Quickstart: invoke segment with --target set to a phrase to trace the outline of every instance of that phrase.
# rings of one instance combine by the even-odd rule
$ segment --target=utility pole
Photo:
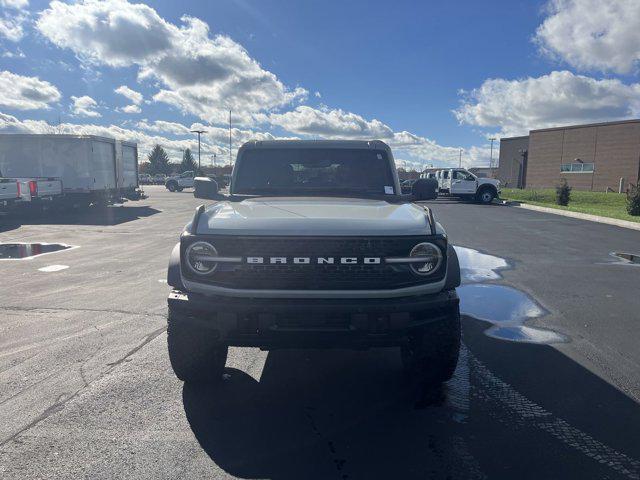
[[[202,169],[201,168],[201,134],[207,132],[203,130],[191,130],[192,133],[197,133],[198,137],[198,170]]]
[[[493,168],[493,142],[497,139],[493,138],[490,138],[491,145],[490,152],[490,172],[492,178],[494,173]]]
[[[459,168],[461,168],[461,160],[462,152],[462,148],[460,148],[459,151]]]
[[[229,160],[230,166],[232,163],[232,132],[231,113],[231,108],[229,111]]]

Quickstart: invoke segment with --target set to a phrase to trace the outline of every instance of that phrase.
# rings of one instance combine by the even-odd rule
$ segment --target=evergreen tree
[[[148,159],[149,165],[148,169],[148,173],[153,174],[151,175],[160,173],[165,174],[171,174],[172,169],[169,163],[169,158],[165,150],[159,145],[155,145],[150,153],[149,152]]]
[[[184,151],[182,161],[180,167],[180,172],[191,171],[197,171],[197,163],[194,158],[189,148]]]

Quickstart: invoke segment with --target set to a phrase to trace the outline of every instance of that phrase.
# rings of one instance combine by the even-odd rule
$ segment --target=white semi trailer
[[[138,164],[136,144],[103,137],[80,135],[26,134],[0,134],[0,168],[1,176],[13,178],[59,178],[62,182],[64,199],[77,204],[106,203],[124,197],[134,199],[138,197]]]

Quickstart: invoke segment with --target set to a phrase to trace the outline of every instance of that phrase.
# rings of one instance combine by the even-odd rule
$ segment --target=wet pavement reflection
[[[2,243],[0,246],[0,259],[11,259],[9,260],[30,258],[44,254],[74,248],[68,245],[55,243]]]
[[[485,331],[486,335],[494,338],[511,341],[544,344],[560,343],[568,341],[567,337],[551,330],[524,325],[526,321],[545,316],[548,312],[527,294],[513,287],[482,282],[501,279],[500,271],[511,267],[506,259],[480,252],[471,248],[461,247],[455,247],[459,259],[463,284],[457,290],[461,303],[461,313],[482,321],[490,323],[494,325]]]
[[[621,263],[630,264],[640,264],[640,255],[628,253],[614,252],[610,254],[623,262]]]

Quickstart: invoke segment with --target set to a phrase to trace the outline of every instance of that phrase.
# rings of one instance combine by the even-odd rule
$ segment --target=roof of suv
[[[390,148],[385,142],[379,140],[272,140],[268,141],[248,141],[240,147],[245,149],[258,148],[334,148],[357,149],[372,149],[379,148],[391,151]]]

